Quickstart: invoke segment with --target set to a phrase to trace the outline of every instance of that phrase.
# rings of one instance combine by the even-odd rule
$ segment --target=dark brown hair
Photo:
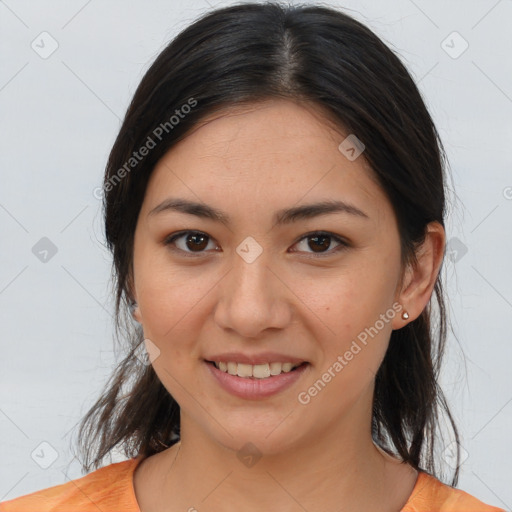
[[[291,6],[274,3],[245,3],[209,12],[182,31],[158,56],[139,84],[109,156],[104,179],[104,209],[107,246],[113,252],[113,274],[115,286],[116,332],[128,345],[125,356],[106,383],[104,392],[82,420],[79,433],[80,453],[84,471],[100,467],[103,458],[119,445],[127,457],[156,454],[179,440],[180,407],[159,380],[151,365],[141,363],[136,354],[143,340],[142,329],[132,323],[129,314],[134,231],[150,174],[161,157],[206,117],[225,108],[279,97],[312,105],[365,144],[364,156],[394,208],[401,240],[402,267],[415,262],[415,252],[424,239],[428,222],[437,221],[444,227],[446,158],[438,133],[414,81],[398,57],[369,28],[340,11],[318,5]],[[387,353],[376,376],[373,405],[372,432],[375,443],[412,466],[440,477],[434,452],[442,413],[447,417],[458,445],[458,432],[437,380],[446,339],[446,309],[440,273],[434,290],[438,308],[438,325],[432,325],[432,299],[418,318],[392,333]],[[143,145],[152,148],[143,155],[133,156]],[[459,454],[452,482],[457,485]]]

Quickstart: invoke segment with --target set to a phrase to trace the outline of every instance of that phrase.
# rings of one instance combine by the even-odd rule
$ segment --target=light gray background
[[[0,113],[2,150],[0,154],[0,222],[1,230],[0,303],[2,335],[0,410],[0,500],[9,499],[82,476],[69,448],[72,429],[94,401],[111,371],[116,356],[112,339],[112,302],[109,295],[110,257],[104,247],[100,203],[93,190],[100,185],[106,160],[128,103],[146,69],[170,38],[210,7],[232,4],[209,1],[30,1],[0,0]],[[459,344],[451,332],[443,384],[462,434],[465,459],[459,487],[489,503],[509,509],[512,505],[511,437],[512,415],[511,357],[512,275],[510,268],[512,249],[512,80],[512,2],[508,0],[452,1],[392,0],[332,2],[368,25],[400,54],[420,86],[447,149],[459,203],[450,214],[447,232],[449,244],[444,274],[451,299],[450,313]],[[49,237],[58,252],[43,263],[31,250],[42,237]],[[51,49],[52,40],[45,31],[59,44],[55,52],[44,59],[38,54]],[[45,470],[39,465],[51,462],[54,449],[58,458]]]

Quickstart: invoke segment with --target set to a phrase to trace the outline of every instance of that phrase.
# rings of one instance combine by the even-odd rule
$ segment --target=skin
[[[415,267],[400,268],[400,238],[392,206],[375,180],[363,154],[352,162],[337,149],[348,134],[328,121],[319,108],[279,99],[228,110],[209,117],[159,161],[150,179],[135,231],[132,295],[138,304],[134,317],[143,325],[144,335],[161,351],[152,364],[163,384],[181,406],[181,443],[142,461],[133,477],[137,499],[143,512],[244,510],[317,511],[400,510],[412,492],[418,472],[390,457],[375,446],[371,437],[371,408],[375,375],[386,351],[391,333],[418,317],[430,299],[444,254],[445,234],[441,224],[431,223]],[[272,350],[309,361],[307,369],[292,387],[265,400],[247,400],[233,396],[215,384],[203,360],[204,356],[229,351],[253,354]],[[410,315],[405,321],[398,312],[306,406],[298,402],[298,394],[306,390],[350,347],[353,340],[398,302]],[[367,213],[368,219],[344,213],[328,214],[279,226],[272,223],[274,211],[330,199],[345,200]],[[221,209],[232,219],[229,225],[171,210],[149,216],[150,211],[169,197],[185,198]],[[200,231],[209,237],[199,251],[183,237],[166,247],[164,240],[180,230]],[[255,239],[263,252],[249,264],[235,250],[248,235]],[[350,244],[338,252],[339,243],[332,237],[323,249],[303,235],[320,230],[335,233]],[[263,456],[250,468],[241,463],[236,452],[250,441]]]

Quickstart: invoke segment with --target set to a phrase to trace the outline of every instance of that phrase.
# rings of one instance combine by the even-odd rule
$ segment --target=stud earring
[[[407,311],[404,311],[402,314],[402,318],[405,320],[409,318],[409,315]]]

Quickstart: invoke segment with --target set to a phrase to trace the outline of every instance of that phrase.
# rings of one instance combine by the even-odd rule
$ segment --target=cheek
[[[196,313],[197,306],[206,293],[202,286],[196,286],[192,283],[184,282],[180,279],[164,275],[161,279],[152,277],[144,282],[139,295],[139,301],[145,333],[153,337],[160,342],[165,343],[171,340],[183,339],[183,328],[189,329],[194,323],[190,324],[190,318]]]
[[[332,280],[322,293],[317,294],[312,305],[319,313],[321,318],[334,334],[338,336],[355,335],[366,327],[373,325],[381,313],[385,313],[389,307],[393,289],[391,280],[382,279],[370,270],[357,273],[350,269],[350,274]]]
[[[392,272],[382,272],[375,266],[351,268],[350,273],[332,280],[332,285],[327,288],[326,292],[317,298],[315,305],[321,319],[329,329],[323,338],[323,348],[324,356],[321,366],[323,372],[332,367],[337,360],[338,356],[342,357],[343,373],[346,379],[358,379],[358,372],[374,374],[378,369],[386,350],[392,328],[392,321],[396,313],[392,307],[394,284]]]
[[[391,324],[395,311],[388,307],[381,307],[382,299],[378,294],[371,295],[367,293],[350,293],[346,292],[331,296],[333,302],[325,307],[329,316],[325,322],[334,333],[324,335],[319,341],[322,345],[322,354],[315,372],[300,398],[304,401],[315,401],[318,411],[332,410],[333,415],[342,414],[365,393],[369,393],[377,372],[385,355],[391,331]]]
[[[137,297],[141,314],[145,337],[155,343],[164,354],[173,355],[172,362],[182,359],[182,352],[193,356],[193,345],[203,322],[209,294],[213,292],[216,284],[221,276],[201,266],[172,266],[164,251],[162,251],[152,255],[141,253],[139,258],[134,260],[134,269]]]

